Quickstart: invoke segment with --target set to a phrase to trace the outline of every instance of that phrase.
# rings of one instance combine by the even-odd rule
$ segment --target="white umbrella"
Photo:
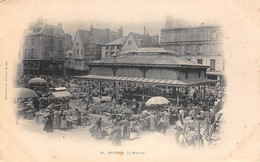
[[[15,88],[14,91],[14,96],[17,98],[30,98],[37,97],[37,95],[33,90],[26,88]]]
[[[170,101],[167,99],[163,97],[157,96],[158,97],[153,97],[148,100],[145,104],[147,106],[155,105],[159,105],[168,104]]]

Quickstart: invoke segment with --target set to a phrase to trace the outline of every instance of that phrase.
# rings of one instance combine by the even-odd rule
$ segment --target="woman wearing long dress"
[[[118,123],[118,126],[117,124],[115,129],[111,134],[112,144],[115,145],[120,145],[121,143],[121,130],[122,132],[121,127]]]
[[[129,139],[130,138],[129,123],[127,119],[124,119],[122,122],[122,138],[125,139]]]
[[[103,138],[101,126],[102,122],[102,118],[100,117],[97,121],[95,125],[95,137],[96,139],[100,139]]]
[[[61,123],[60,128],[62,130],[66,130],[67,128],[67,124],[66,115],[64,114],[61,119]]]
[[[60,128],[59,127],[60,122],[59,119],[59,113],[56,111],[54,114],[53,124],[53,128],[56,129]]]
[[[53,126],[52,119],[51,115],[48,115],[47,118],[47,120],[43,129],[44,131],[49,132],[53,132]]]
[[[152,132],[153,131],[156,129],[155,124],[155,119],[153,118],[155,118],[153,114],[151,114],[149,118],[150,118],[150,124],[149,128]]]

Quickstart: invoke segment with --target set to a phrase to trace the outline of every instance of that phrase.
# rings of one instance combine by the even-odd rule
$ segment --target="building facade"
[[[88,63],[95,60],[100,60],[102,57],[102,47],[103,47],[109,42],[117,39],[123,36],[123,31],[122,27],[119,28],[117,32],[111,31],[108,28],[104,29],[100,29],[94,28],[91,26],[89,34],[84,44],[85,56],[85,65],[83,65],[87,68],[85,69],[88,73]]]
[[[86,62],[85,51],[84,44],[86,41],[89,35],[89,31],[80,29],[78,29],[75,36],[73,43],[72,50],[72,55],[73,63],[74,67],[73,67],[75,72],[81,74],[81,73],[85,74],[87,69],[86,64],[85,66]]]
[[[159,36],[157,35],[150,36],[148,32],[146,33],[144,29],[144,34],[140,34],[132,32],[130,32],[128,36],[127,36],[125,41],[123,45],[122,46],[121,50],[124,51],[140,48],[145,47],[158,47],[159,45]]]
[[[221,30],[219,26],[200,26],[198,27],[176,28],[165,29],[161,29],[161,46],[166,49],[176,52],[177,55],[182,58],[190,61],[209,66],[207,73],[207,78],[212,79],[223,81],[224,62],[223,59],[223,51],[221,47]]]
[[[125,41],[127,37],[125,36],[120,38],[119,38],[106,44],[106,45],[102,47],[102,58],[104,58],[111,57],[120,52]]]
[[[62,28],[62,25],[60,24],[57,26],[47,24],[39,23],[30,28],[26,33],[25,36],[23,48],[23,56],[22,61],[24,73],[40,75],[40,74],[59,75],[63,75],[64,69],[64,56],[65,50],[69,48],[66,43],[66,39],[69,39],[69,36],[66,36]]]

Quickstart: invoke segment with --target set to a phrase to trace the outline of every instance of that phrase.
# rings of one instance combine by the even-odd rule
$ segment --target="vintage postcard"
[[[113,0],[89,0],[63,1],[1,0],[0,5],[0,49],[1,53],[0,74],[1,117],[0,122],[0,161],[150,161],[260,161],[260,117],[260,52],[259,48],[260,34],[260,5],[258,1],[229,0],[225,1],[187,0],[167,0],[163,1],[149,0],[129,0],[125,1]]]

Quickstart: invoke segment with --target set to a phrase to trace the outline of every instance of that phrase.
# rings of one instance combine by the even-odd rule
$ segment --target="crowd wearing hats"
[[[98,82],[93,81],[88,87],[86,81],[79,80],[74,78],[43,75],[41,77],[48,82],[44,85],[36,85],[32,86],[28,84],[28,81],[35,76],[29,75],[22,75],[17,80],[19,86],[32,88],[39,96],[33,99],[19,99],[17,103],[18,107],[26,108],[21,110],[18,115],[20,117],[30,109],[34,111],[34,118],[37,123],[43,122],[44,126],[43,130],[47,132],[53,132],[55,129],[64,130],[89,126],[89,130],[94,138],[99,139],[107,139],[111,140],[113,145],[120,145],[122,140],[136,139],[144,132],[159,132],[163,134],[167,134],[167,132],[173,132],[177,143],[184,147],[195,147],[200,148],[206,145],[215,145],[219,139],[219,134],[221,126],[222,116],[221,110],[224,103],[224,87],[219,84],[212,86],[208,85],[203,94],[198,87],[191,87],[188,92],[183,91],[184,101],[178,104],[172,102],[162,105],[153,105],[147,106],[143,101],[138,101],[132,97],[128,98],[119,97],[113,90],[113,83],[104,83],[100,88]],[[48,88],[65,87],[74,95],[69,99],[64,99],[60,101],[56,100],[48,100],[49,92]],[[174,91],[170,88],[160,88],[155,91],[168,94]],[[127,86],[127,90],[138,90],[138,85]],[[102,95],[110,96],[110,100],[103,100]],[[147,87],[146,90],[155,92],[151,87]],[[24,114],[23,117],[28,118]]]

